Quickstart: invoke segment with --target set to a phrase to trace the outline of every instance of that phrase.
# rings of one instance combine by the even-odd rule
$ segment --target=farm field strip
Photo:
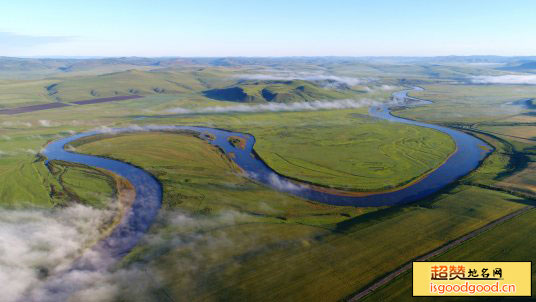
[[[430,259],[446,252],[483,233],[505,222],[523,214],[535,208],[534,206],[528,206],[500,218],[453,241],[431,252],[412,261],[426,261]],[[352,302],[359,301],[404,273],[412,269],[412,264],[411,262],[392,272],[360,292],[348,300]]]
[[[144,97],[137,95],[133,95],[131,96],[120,96],[104,98],[91,99],[87,100],[70,102],[66,103],[58,102],[38,105],[34,105],[22,107],[17,107],[8,109],[4,109],[0,110],[0,114],[11,115],[19,114],[24,113],[28,113],[38,111],[53,109],[71,106],[71,104],[80,105],[86,105],[102,103],[119,101],[135,99]]]

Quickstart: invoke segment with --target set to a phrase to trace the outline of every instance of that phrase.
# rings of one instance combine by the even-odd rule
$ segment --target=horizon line
[[[536,54],[532,55],[502,55],[486,54],[458,55],[454,54],[452,55],[372,55],[349,56],[339,55],[317,55],[313,56],[301,55],[275,56],[249,56],[245,55],[227,56],[176,56],[172,55],[168,56],[140,56],[136,55],[126,56],[89,56],[82,55],[78,56],[74,55],[73,56],[67,55],[46,55],[24,56],[20,56],[0,55],[0,58],[32,59],[96,59],[119,58],[159,58],[172,59],[176,58],[189,59],[197,59],[201,58],[205,59],[226,58],[257,58],[261,59],[296,58],[442,58],[457,57],[461,58],[478,57],[516,58],[536,58]]]

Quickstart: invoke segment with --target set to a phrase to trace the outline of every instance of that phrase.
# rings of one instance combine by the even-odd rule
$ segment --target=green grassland
[[[8,80],[5,81],[0,81],[0,109],[42,104],[45,103],[50,103],[51,101],[46,91],[45,87],[54,84],[53,80],[20,81]]]
[[[504,223],[481,235],[472,239],[440,256],[433,258],[431,261],[536,261],[534,251],[536,244],[533,234],[536,227],[536,210],[531,211]],[[363,301],[412,301],[416,299],[412,297],[412,273],[408,272],[374,293]],[[422,297],[418,301],[472,301],[467,297],[432,298]],[[520,297],[512,298],[502,297],[504,298],[484,298],[489,301],[532,301],[534,298],[524,298]],[[532,270],[532,295],[536,295],[536,269],[533,265]],[[475,298],[474,301],[479,301],[483,298]]]
[[[147,71],[130,70],[122,72],[100,75],[92,77],[78,77],[66,79],[48,87],[49,95],[59,100],[66,101],[70,101],[112,96],[136,94],[139,95],[162,94],[172,94],[187,93],[204,88],[203,84],[197,80],[197,78],[188,73],[151,72]]]
[[[28,206],[49,207],[53,206],[57,203],[50,195],[50,191],[53,186],[60,187],[56,179],[50,176],[49,172],[42,162],[33,162],[19,162],[16,164],[9,165],[4,164],[0,173],[2,181],[2,185],[0,189],[0,195],[3,207],[23,207]]]
[[[224,299],[237,301],[248,300],[272,301],[276,299],[294,300],[301,299],[310,300],[320,295],[329,301],[342,299],[386,273],[414,258],[524,206],[523,199],[503,193],[468,185],[449,190],[432,199],[418,204],[388,209],[367,209],[347,207],[337,207],[313,203],[273,191],[243,178],[229,159],[205,142],[189,134],[155,133],[142,133],[108,137],[77,146],[77,151],[116,158],[139,165],[154,174],[164,184],[164,209],[149,235],[167,240],[151,240],[135,249],[125,260],[125,265],[144,263],[149,269],[163,276],[156,292],[190,300],[213,301]],[[173,223],[175,215],[185,223]],[[177,240],[183,244],[173,245]]]
[[[394,124],[356,116],[351,113],[339,114],[339,118],[331,117],[326,113],[311,114],[307,117],[302,114],[291,113],[280,116],[283,121],[276,127],[253,128],[249,130],[257,139],[255,150],[266,163],[280,173],[289,177],[324,186],[357,191],[377,191],[390,189],[404,185],[442,164],[455,149],[455,143],[446,135],[434,130],[412,126]]]
[[[99,208],[101,208],[111,204],[117,193],[115,180],[109,173],[83,165],[76,164],[58,161],[52,161],[50,164],[50,173],[56,178],[58,187],[55,186],[50,189],[54,198],[60,200],[69,200]]]
[[[115,181],[111,176],[103,172],[89,167],[60,162],[51,162],[49,168],[45,164],[43,158],[38,157],[32,162],[15,163],[8,169],[2,169],[0,176],[3,180],[0,189],[0,196],[3,207],[19,208],[24,207],[40,207],[47,208],[57,206],[64,206],[74,202],[90,205],[96,207],[104,207],[112,201],[116,194]]]
[[[434,101],[433,105],[418,107],[400,112],[400,115],[408,118],[441,123],[448,122],[455,122],[469,124],[504,120],[527,112],[518,107],[506,105],[508,102],[536,96],[536,87],[528,85],[422,85],[427,90],[421,91],[414,91],[409,94],[413,96]]]

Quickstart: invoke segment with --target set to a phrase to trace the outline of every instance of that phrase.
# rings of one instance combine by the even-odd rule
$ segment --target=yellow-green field
[[[526,168],[511,176],[506,178],[501,181],[497,183],[497,185],[508,189],[512,189],[531,194],[536,196],[536,164],[532,162],[532,163],[528,164]]]
[[[6,81],[0,81],[0,109],[10,108],[24,106],[34,105],[53,102],[46,90],[46,87],[53,84],[54,80],[18,81]]]
[[[532,140],[536,142],[536,124],[532,125],[528,125],[522,126],[523,125],[515,126],[499,126],[501,125],[493,126],[480,126],[479,128],[485,131],[491,132],[500,135],[504,135],[514,139],[522,140],[523,141]]]
[[[526,111],[516,106],[506,105],[508,102],[536,96],[536,87],[528,85],[513,85],[509,86],[505,85],[422,85],[427,90],[421,91],[412,91],[409,95],[433,101],[434,105],[419,107],[408,110],[404,110],[400,115],[414,119],[439,122],[451,122],[456,121],[471,124],[483,122],[496,121],[505,119],[520,115]]]
[[[536,261],[536,257],[533,251],[536,247],[536,243],[533,234],[536,227],[536,209],[531,211],[504,223],[485,233],[477,237],[472,239],[440,256],[430,259],[432,261]],[[374,293],[363,301],[413,301],[416,299],[412,297],[412,273],[410,271]],[[443,298],[419,297],[418,301],[475,301],[483,299],[487,301],[532,301],[533,298],[520,297],[512,298],[505,297],[490,298],[492,297],[471,299],[467,297],[455,297]],[[536,269],[533,264],[532,269],[532,296],[536,295]]]

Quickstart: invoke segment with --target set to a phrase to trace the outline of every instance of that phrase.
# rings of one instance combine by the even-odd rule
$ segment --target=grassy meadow
[[[4,109],[16,107],[35,105],[46,103],[50,103],[52,101],[47,92],[45,87],[53,84],[55,80],[46,80],[26,81],[18,80],[0,81],[0,109]]]
[[[418,107],[400,112],[401,116],[414,119],[439,123],[461,123],[469,125],[494,122],[505,122],[512,118],[525,115],[528,111],[521,108],[519,106],[507,105],[509,102],[536,96],[536,87],[533,85],[464,85],[460,84],[456,85],[423,85],[424,91],[412,91],[409,95],[433,101],[433,105]]]
[[[536,225],[536,212],[534,209],[529,212],[504,223],[485,233],[470,240],[438,257],[431,259],[433,261],[536,261],[535,256],[533,252],[536,247],[536,242],[533,235]],[[412,297],[412,275],[411,271],[399,277],[389,284],[375,292],[362,301],[412,301],[416,299]],[[432,298],[428,297],[420,297],[418,301],[468,301],[467,297]],[[493,298],[487,297],[486,301],[532,301],[534,298],[525,298],[521,297],[511,298],[506,297],[498,298]],[[536,295],[536,269],[533,265],[532,270],[532,295]],[[483,298],[472,299],[479,300]]]
[[[116,184],[113,178],[106,173],[89,167],[60,162],[51,162],[49,167],[46,166],[43,159],[36,158],[35,162],[13,164],[9,169],[3,170],[1,176],[3,180],[0,195],[3,207],[15,208],[34,207],[48,208],[78,203],[99,207],[103,207],[115,198],[116,192]]]
[[[455,144],[447,135],[430,129],[396,124],[364,118],[358,118],[351,113],[329,121],[322,122],[322,116],[312,117],[306,122],[294,121],[290,123],[291,119],[299,115],[289,114],[285,123],[279,127],[250,130],[259,139],[254,149],[266,163],[280,173],[291,178],[323,186],[355,191],[382,191],[402,186],[416,179],[443,163],[451,153],[455,152]]]

